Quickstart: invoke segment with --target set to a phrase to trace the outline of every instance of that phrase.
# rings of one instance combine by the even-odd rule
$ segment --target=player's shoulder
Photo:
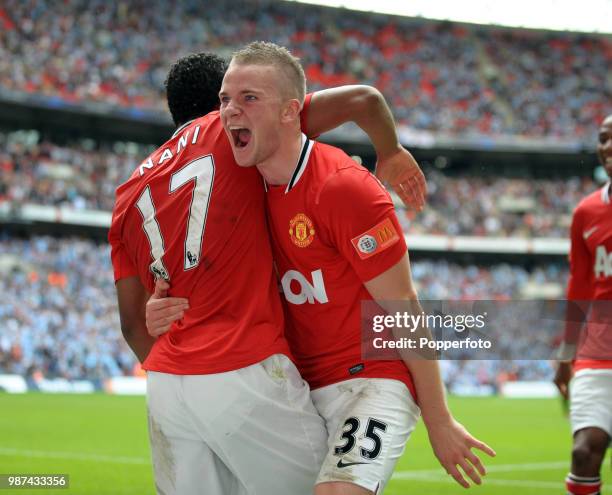
[[[362,168],[350,157],[342,150],[336,147],[315,141],[311,155],[316,162],[318,167],[325,167],[329,171],[346,169],[355,167],[356,169]]]
[[[316,203],[331,198],[338,198],[345,201],[353,198],[357,200],[375,195],[387,194],[384,187],[366,168],[360,165],[340,149],[321,143],[316,143],[313,152],[318,178],[318,187],[316,193]]]
[[[607,184],[591,193],[585,197],[579,202],[574,211],[574,215],[583,215],[597,209],[603,205],[610,204],[610,183]]]
[[[182,163],[193,156],[200,155],[204,152],[211,152],[219,151],[226,154],[230,148],[222,145],[227,143],[223,138],[224,132],[218,110],[192,120],[178,127],[167,141],[156,149],[139,163],[126,182],[120,185],[116,191],[117,201],[121,197],[125,197],[140,189],[142,184],[166,168],[162,166],[178,162]],[[183,155],[183,160],[179,160],[179,155]]]

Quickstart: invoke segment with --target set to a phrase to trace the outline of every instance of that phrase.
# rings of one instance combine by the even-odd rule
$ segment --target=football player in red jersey
[[[118,190],[109,233],[122,328],[127,339],[147,371],[147,397],[150,439],[157,492],[167,494],[225,494],[309,492],[322,456],[325,428],[293,363],[283,332],[283,314],[277,291],[265,218],[263,187],[258,173],[239,168],[234,161],[213,100],[194,95],[205,86],[219,87],[226,63],[214,56],[191,56],[178,61],[170,71],[167,83],[168,103],[178,129],[170,139],[146,159]],[[144,305],[157,277],[171,282],[173,294],[190,300],[174,330],[155,340],[145,338]]]
[[[421,412],[414,399],[416,394],[434,451],[445,469],[463,486],[469,487],[457,465],[477,484],[485,473],[483,465],[470,448],[478,448],[490,455],[495,455],[491,448],[471,436],[452,416],[446,404],[437,362],[429,360],[410,361],[408,367],[401,361],[364,361],[361,356],[361,301],[374,299],[385,308],[387,301],[417,301],[417,296],[411,278],[406,245],[389,196],[377,180],[338,149],[312,141],[300,132],[299,117],[305,90],[305,78],[299,62],[286,50],[273,44],[257,42],[249,45],[235,54],[224,78],[220,94],[222,120],[238,165],[258,168],[266,183],[269,220],[276,261],[288,309],[288,339],[302,375],[310,384],[315,405],[325,420],[329,434],[328,452],[318,477],[315,494],[381,494]]]
[[[181,59],[171,70],[167,81],[168,103],[178,131],[136,169],[128,181],[118,189],[109,236],[123,333],[146,370],[150,436],[157,489],[161,493],[267,493],[309,493],[323,457],[326,434],[322,420],[313,407],[306,386],[293,365],[283,331],[283,319],[274,276],[268,235],[265,224],[263,183],[257,171],[238,168],[215,108],[225,63],[213,55],[198,54]],[[168,333],[155,340],[146,333],[144,305],[157,279],[171,282],[174,299],[180,319]],[[402,149],[393,149],[385,156],[383,172],[402,189],[416,191],[410,199],[418,208],[423,200],[422,175],[415,163],[408,163]],[[318,134],[334,123],[334,117],[319,117],[313,111],[308,129]]]
[[[595,495],[601,492],[600,469],[612,436],[612,320],[610,308],[612,301],[612,220],[611,187],[609,182],[602,188],[594,192],[582,200],[574,211],[571,229],[570,275],[567,292],[568,304],[566,331],[555,378],[555,382],[563,397],[570,400],[570,413],[573,436],[571,471],[566,478],[567,493],[574,495]],[[608,175],[612,179],[612,114],[603,120],[599,130],[597,149],[598,158]],[[569,387],[572,370],[575,375]]]

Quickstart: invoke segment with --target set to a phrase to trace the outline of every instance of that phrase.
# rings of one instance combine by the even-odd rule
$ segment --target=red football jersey
[[[348,379],[364,377],[397,379],[407,384],[414,396],[414,389],[408,369],[402,361],[364,361],[361,356],[361,300],[372,300],[363,283],[381,274],[396,264],[406,254],[406,245],[389,196],[379,181],[340,150],[302,137],[304,144],[300,160],[288,185],[267,187],[268,221],[272,234],[275,258],[287,304],[288,316],[286,335],[301,373],[313,389]],[[386,229],[386,241],[375,246],[366,241],[376,230]]]
[[[612,312],[607,310],[612,303],[612,206],[610,202],[610,184],[606,184],[603,188],[594,192],[581,201],[574,212],[571,229],[570,274],[567,295],[568,300],[582,301],[593,300],[588,324],[583,328],[581,341],[578,347],[575,369],[594,368],[612,368]],[[600,301],[611,301],[604,304]]]
[[[169,332],[158,338],[143,366],[147,370],[179,374],[203,374],[223,372],[248,366],[275,353],[290,354],[283,332],[283,316],[273,265],[265,214],[265,197],[262,179],[255,168],[241,168],[235,163],[229,142],[221,124],[218,111],[184,125],[137,169],[129,180],[118,188],[109,236],[115,279],[137,275],[148,291],[153,292],[155,276],[170,280],[171,296],[188,298],[190,307],[182,320],[174,323]]]

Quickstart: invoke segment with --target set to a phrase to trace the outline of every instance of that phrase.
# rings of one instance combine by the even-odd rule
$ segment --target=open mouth
[[[233,139],[235,147],[239,148],[243,148],[247,146],[250,141],[251,137],[251,132],[249,129],[240,127],[230,127],[230,129]]]

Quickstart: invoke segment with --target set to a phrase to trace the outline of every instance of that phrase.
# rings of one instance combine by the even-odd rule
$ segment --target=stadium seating
[[[0,289],[4,295],[0,303],[0,319],[2,326],[0,337],[0,373],[16,373],[28,376],[39,374],[48,377],[102,379],[108,377],[134,374],[135,358],[121,336],[108,244],[99,245],[87,239],[32,236],[29,240],[6,238],[0,242]],[[541,266],[530,272],[520,267],[506,264],[487,268],[474,265],[462,266],[448,262],[413,261],[413,274],[422,300],[451,299],[507,299],[520,297],[521,288],[530,282],[562,284],[567,276],[566,269],[553,264]],[[496,384],[497,374],[511,370],[519,378],[549,377],[551,370],[538,361],[511,362],[477,361],[473,364],[451,363],[447,367],[484,368],[475,374],[466,373],[461,379]],[[457,375],[449,372],[447,380],[457,380]],[[517,345],[511,339],[506,345]]]
[[[411,234],[492,236],[501,237],[566,237],[573,208],[581,198],[597,187],[590,179],[554,180],[541,180],[470,177],[466,176],[450,177],[431,170],[427,174],[429,186],[428,207],[419,215],[399,209],[398,214],[406,232]],[[62,145],[39,139],[38,132],[0,133],[0,168],[2,175],[0,182],[0,203],[9,202],[14,206],[26,203],[61,206],[79,209],[112,210],[115,188],[128,178],[142,160],[154,147],[132,143],[96,144],[91,141]]]
[[[207,49],[228,56],[232,49],[254,39],[269,40],[290,47],[302,60],[312,89],[353,82],[373,84],[380,88],[394,107],[398,122],[411,128],[462,135],[470,134],[546,136],[590,139],[594,122],[600,121],[611,98],[608,73],[612,56],[612,42],[606,37],[490,28],[398,18],[282,2],[237,0],[223,0],[205,5],[206,15],[202,15],[201,4],[194,0],[176,3],[153,1],[116,2],[69,0],[58,4],[43,0],[6,0],[0,7],[0,89],[45,96],[52,102],[98,102],[124,107],[164,110],[163,81],[170,65],[179,55]]]

